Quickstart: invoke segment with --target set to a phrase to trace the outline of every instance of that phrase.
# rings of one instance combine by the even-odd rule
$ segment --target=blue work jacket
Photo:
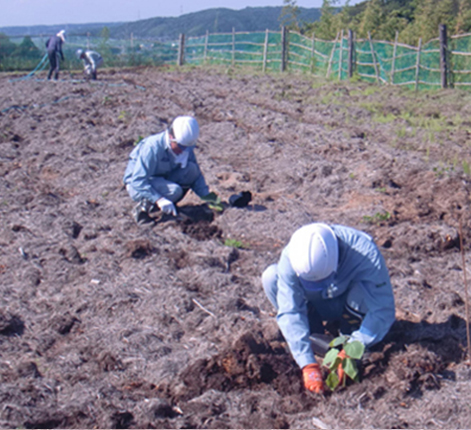
[[[356,284],[361,283],[362,299],[368,310],[358,331],[353,332],[351,338],[362,342],[366,347],[382,340],[395,320],[395,308],[392,288],[387,268],[383,257],[370,236],[365,233],[352,228],[339,225],[331,225],[337,238],[339,247],[339,262],[332,285],[321,292],[312,293],[304,289],[297,275],[291,266],[288,254],[288,246],[283,249],[278,265],[277,292],[277,322],[296,362],[301,368],[316,361],[313,354],[309,338],[310,333],[307,310],[307,301],[333,300],[346,292]]]
[[[170,174],[181,168],[180,165],[175,161],[175,157],[170,148],[169,141],[168,132],[165,131],[158,134],[150,136],[140,141],[130,154],[129,161],[123,179],[124,184],[130,184],[140,196],[154,203],[162,196],[156,189],[151,186],[150,180],[154,177],[162,177],[167,179]],[[201,172],[195,182],[191,186],[191,188],[200,198],[210,193],[204,177]],[[190,152],[188,159],[188,163],[193,163],[198,164],[192,148],[187,148]]]

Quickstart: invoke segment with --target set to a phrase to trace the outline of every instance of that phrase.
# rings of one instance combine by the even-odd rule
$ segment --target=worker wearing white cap
[[[393,292],[387,268],[383,257],[370,236],[365,233],[346,226],[312,223],[298,229],[292,236],[287,246],[283,249],[279,262],[268,267],[262,275],[262,282],[265,293],[277,311],[277,322],[295,360],[303,372],[303,378],[306,389],[320,394],[324,389],[321,371],[316,361],[310,342],[310,334],[324,334],[324,322],[338,322],[341,334],[350,335],[350,341],[358,340],[368,347],[382,340],[389,330],[395,319],[395,308]]]
[[[97,69],[103,65],[103,59],[101,55],[97,52],[92,50],[87,50],[79,49],[76,51],[76,55],[79,60],[82,60],[84,68],[84,73],[87,78],[91,78],[93,80],[97,80]]]
[[[139,224],[153,222],[148,213],[155,208],[159,209],[164,213],[176,216],[177,212],[175,204],[181,200],[189,189],[193,190],[201,199],[216,206],[220,205],[220,199],[214,192],[210,192],[207,184],[197,162],[194,151],[199,135],[199,126],[197,120],[190,116],[178,116],[172,123],[169,129],[141,140],[131,153],[123,180],[130,197],[138,203],[133,212],[134,218]]]
[[[54,72],[54,79],[57,80],[59,76],[60,60],[64,61],[64,55],[62,49],[62,45],[65,41],[65,30],[60,30],[56,35],[49,38],[46,43],[47,52],[50,65],[50,67],[47,79],[50,80]]]

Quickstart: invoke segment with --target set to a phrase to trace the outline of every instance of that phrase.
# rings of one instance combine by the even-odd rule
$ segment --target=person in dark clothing
[[[64,62],[64,57],[62,49],[62,45],[65,41],[65,30],[62,30],[54,36],[50,37],[46,43],[47,52],[50,65],[50,68],[47,79],[50,80],[54,72],[54,79],[57,80],[59,76],[60,62],[61,58]]]

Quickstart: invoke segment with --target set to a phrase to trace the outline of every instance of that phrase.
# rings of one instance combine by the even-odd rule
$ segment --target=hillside
[[[7,27],[0,28],[0,31],[10,37],[28,36],[36,36],[56,33],[60,28],[65,28],[69,35],[99,35],[104,27],[109,27],[111,38],[128,38],[132,33],[134,37],[144,38],[148,37],[157,38],[177,38],[181,32],[189,36],[204,35],[206,31],[215,32],[230,32],[234,28],[238,31],[251,31],[278,30],[280,26],[279,17],[281,13],[282,7],[248,7],[241,10],[235,10],[224,8],[216,8],[174,17],[158,17],[124,23],[65,24],[49,26]],[[301,21],[312,22],[320,18],[320,8],[299,8],[299,17]]]

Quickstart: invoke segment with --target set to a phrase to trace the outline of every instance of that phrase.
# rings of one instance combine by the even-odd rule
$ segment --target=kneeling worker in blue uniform
[[[310,334],[324,334],[324,322],[338,322],[341,334],[350,335],[350,341],[358,340],[368,347],[382,340],[389,330],[395,320],[395,303],[389,275],[383,256],[370,236],[365,233],[346,226],[312,223],[298,229],[292,236],[287,246],[283,249],[279,262],[268,267],[262,275],[262,282],[265,293],[277,311],[277,323],[296,362],[302,370],[305,389],[321,394],[324,390],[322,374],[311,347]]]
[[[220,200],[216,193],[210,191],[197,162],[194,152],[199,134],[199,125],[196,119],[190,116],[178,116],[172,123],[169,129],[141,140],[131,153],[124,176],[123,181],[131,198],[138,203],[132,212],[137,224],[152,222],[149,212],[154,209],[159,209],[166,214],[177,215],[176,203],[183,199],[188,190],[192,190],[204,201],[219,208]]]

